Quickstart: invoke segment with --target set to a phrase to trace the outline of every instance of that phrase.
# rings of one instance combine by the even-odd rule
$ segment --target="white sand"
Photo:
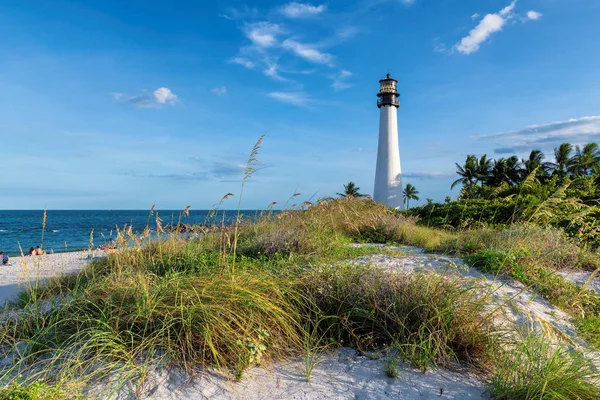
[[[11,257],[9,261],[9,265],[4,266],[0,266],[0,306],[8,300],[12,299],[22,290],[37,280],[42,280],[60,275],[79,271],[88,261],[90,256],[95,257],[102,256],[104,252],[100,250],[95,250],[90,253],[89,251],[84,251],[48,254],[37,256]]]
[[[232,381],[218,374],[206,372],[188,382],[183,375],[165,373],[155,377],[146,388],[146,398],[159,400],[178,399],[202,400],[207,399],[222,399],[226,400],[241,399],[255,400],[264,399],[295,399],[299,400],[336,399],[405,399],[409,400],[426,399],[489,399],[485,384],[474,377],[442,369],[423,373],[403,363],[398,363],[399,378],[388,378],[385,374],[385,361],[358,355],[354,349],[342,348],[323,356],[313,371],[309,383],[305,380],[303,360],[296,360],[277,364],[269,368],[256,367],[247,370],[241,382]]]
[[[574,283],[580,286],[584,286],[589,290],[593,291],[600,294],[600,275],[599,271],[590,272],[590,271],[573,270],[571,271],[563,271],[558,273],[568,281]]]

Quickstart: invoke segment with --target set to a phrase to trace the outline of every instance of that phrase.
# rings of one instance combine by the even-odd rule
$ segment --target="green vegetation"
[[[372,201],[348,197],[340,200],[324,199],[299,211],[267,212],[260,218],[220,229],[189,241],[175,235],[150,243],[149,237],[123,238],[138,245],[123,248],[94,263],[76,275],[64,276],[30,288],[0,325],[0,341],[6,354],[20,351],[12,366],[4,371],[3,382],[9,382],[21,373],[29,379],[16,388],[27,390],[37,379],[84,384],[113,376],[107,390],[118,391],[122,385],[134,385],[133,390],[140,390],[152,366],[180,367],[191,373],[201,367],[218,367],[240,380],[247,367],[290,356],[303,355],[306,381],[310,378],[321,352],[336,345],[347,345],[362,350],[388,348],[397,350],[398,357],[423,370],[436,366],[472,369],[494,377],[494,390],[514,378],[495,366],[499,357],[510,357],[502,350],[511,346],[503,332],[495,329],[493,313],[485,308],[490,300],[478,286],[465,286],[464,281],[431,273],[395,273],[364,265],[353,265],[342,260],[383,250],[349,245],[354,240],[416,244],[435,250],[474,252],[509,245],[511,249],[532,245],[536,252],[529,255],[554,262],[553,267],[585,258],[583,249],[572,255],[579,248],[558,231],[516,226],[511,233],[486,230],[459,234],[417,226],[412,218],[403,216]],[[564,374],[564,381],[595,393],[595,376],[572,373],[574,369],[584,370],[581,363],[570,362],[554,372],[556,386]],[[492,254],[484,258],[492,271],[503,270],[502,256]],[[556,364],[539,367],[537,359],[522,358],[544,374]],[[389,362],[385,371],[390,377],[398,374],[397,365]],[[528,398],[542,398],[536,388]],[[557,249],[555,256],[545,256],[549,248]],[[234,237],[237,237],[237,251],[233,253]]]
[[[468,263],[486,272],[508,276],[525,284],[571,315],[580,331],[593,345],[600,346],[600,296],[566,280],[555,272],[574,268],[595,271],[600,268],[600,208],[597,203],[600,198],[600,147],[595,143],[574,147],[567,142],[554,149],[554,162],[547,162],[543,153],[538,150],[531,151],[528,158],[520,160],[515,156],[493,160],[484,155],[479,158],[473,155],[468,155],[463,166],[456,163],[456,171],[459,177],[451,186],[463,185],[458,201],[447,200],[442,204],[430,202],[424,206],[405,211],[402,215],[418,218],[418,225],[442,228],[455,236],[433,249],[467,256]]]
[[[0,322],[0,355],[13,358],[12,365],[2,369],[0,398],[62,398],[99,385],[114,395],[125,387],[140,394],[149,375],[156,367],[179,368],[191,373],[203,367],[216,367],[240,380],[248,367],[292,356],[303,356],[305,380],[309,381],[322,352],[335,346],[350,346],[362,351],[388,349],[397,355],[384,365],[387,376],[397,377],[399,358],[424,371],[434,366],[473,370],[488,378],[496,398],[525,399],[600,398],[598,379],[588,360],[574,350],[541,335],[533,338],[495,323],[503,304],[489,304],[494,301],[479,284],[432,272],[404,273],[346,261],[361,255],[398,251],[351,246],[352,242],[407,244],[466,257],[468,263],[486,272],[505,275],[523,283],[572,316],[577,327],[591,343],[600,344],[600,296],[563,279],[557,272],[571,267],[593,270],[600,268],[597,254],[591,251],[598,239],[592,196],[597,195],[594,146],[585,146],[570,157],[569,145],[558,148],[556,165],[545,164],[542,152],[532,152],[527,160],[510,159],[497,161],[469,156],[464,166],[457,166],[463,188],[461,201],[428,205],[404,212],[393,211],[361,195],[358,188],[350,181],[339,199],[328,198],[276,213],[268,210],[251,221],[237,217],[235,225],[206,229],[201,237],[190,238],[165,234],[156,213],[156,232],[134,235],[130,228],[118,231],[118,250],[75,274],[57,277],[45,283],[31,285],[5,312]],[[261,137],[250,154],[242,187],[254,172]],[[417,199],[416,188],[406,186],[406,200]]]
[[[338,196],[343,197],[357,197],[355,198],[365,197],[366,195],[360,193],[360,187],[357,187],[355,183],[351,181],[347,184],[343,185],[344,189],[344,191],[340,193],[337,193]]]
[[[529,337],[517,345],[513,352],[505,352],[495,357],[494,362],[496,367],[492,380],[492,391],[497,400],[559,399],[563,400],[582,399],[597,399],[599,395],[598,387],[593,384],[598,378],[597,373],[591,370],[587,361],[578,353],[564,346],[553,347],[538,337]]]
[[[418,193],[419,194],[418,190],[411,184],[407,184],[404,190],[403,191],[403,199],[407,206],[407,210],[411,204],[409,203],[411,199],[419,201]]]
[[[597,203],[600,198],[600,149],[596,143],[590,143],[582,147],[576,146],[574,154],[572,144],[564,143],[554,150],[555,162],[547,162],[543,153],[534,149],[527,159],[520,160],[515,156],[493,160],[484,155],[479,158],[470,154],[463,165],[456,164],[458,178],[451,186],[463,185],[458,201],[441,204],[431,202],[421,207],[410,210],[407,214],[419,217],[419,223],[427,226],[460,229],[487,227],[502,228],[514,223],[530,223],[561,228],[582,247],[600,248],[600,208]]]
[[[57,386],[50,386],[41,382],[35,381],[29,384],[21,385],[14,381],[5,388],[0,389],[0,400],[65,400],[68,398],[64,390]]]

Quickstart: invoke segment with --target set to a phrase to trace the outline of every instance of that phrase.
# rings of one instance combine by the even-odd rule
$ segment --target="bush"
[[[434,274],[414,274],[394,273],[375,268],[345,265],[347,266],[322,267],[309,271],[302,281],[300,291],[306,293],[324,317],[334,316],[336,318],[323,320],[331,323],[324,327],[336,340],[362,349],[374,346],[388,345],[396,347],[404,358],[423,369],[433,365],[451,365],[453,361],[458,360],[471,365],[485,363],[485,351],[491,340],[490,325],[485,316],[483,300],[476,298],[476,288],[464,288],[459,282]]]
[[[19,384],[14,381],[7,387],[0,390],[0,400],[60,400],[67,399],[67,397],[63,390],[58,387],[48,385],[38,381],[27,384]]]

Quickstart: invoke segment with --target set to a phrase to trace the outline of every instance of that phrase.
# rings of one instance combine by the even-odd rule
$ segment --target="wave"
[[[53,233],[59,232],[59,230],[52,230]]]
[[[0,229],[0,232],[8,232],[8,230],[2,229]]]

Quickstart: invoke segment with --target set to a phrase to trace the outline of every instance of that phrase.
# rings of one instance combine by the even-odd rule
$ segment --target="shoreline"
[[[91,251],[85,250],[45,254],[37,256],[24,256],[10,257],[9,264],[0,266],[0,306],[5,304],[7,300],[13,299],[20,292],[25,289],[26,285],[37,280],[42,280],[58,276],[64,274],[68,274],[77,272],[86,265],[92,255],[92,259],[104,256],[108,252],[96,249]]]

